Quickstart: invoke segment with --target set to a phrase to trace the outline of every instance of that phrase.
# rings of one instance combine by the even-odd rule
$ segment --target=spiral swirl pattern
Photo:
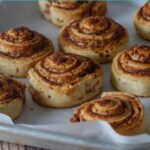
[[[139,45],[132,47],[133,48],[127,50],[119,56],[118,63],[119,65],[123,70],[124,71],[131,74],[134,74],[142,76],[150,76],[150,47],[148,46]]]
[[[18,98],[24,99],[24,94],[25,86],[17,81],[16,81],[4,76],[0,76],[0,104],[7,103],[12,100]]]
[[[84,104],[76,111],[71,119],[72,122],[78,122],[96,120],[102,120],[106,121],[111,124],[112,127],[119,132],[122,133],[122,131],[129,131],[136,127],[140,124],[143,119],[144,116],[143,107],[138,98],[131,95],[125,93],[115,92],[106,92],[108,93],[104,93],[100,99]]]
[[[92,60],[76,55],[73,54],[63,53],[60,52],[52,55],[51,55],[44,59],[39,62],[35,67],[36,72],[47,81],[51,83],[53,85],[65,85],[69,84],[73,85],[79,82],[81,79],[82,78],[89,74],[94,73],[97,69],[101,68],[99,66],[95,64]]]
[[[81,47],[86,49],[87,47],[99,52],[105,48],[113,44],[121,41],[126,34],[126,32],[124,28],[120,25],[111,19],[109,18],[103,17],[99,17],[95,16],[97,17],[90,17],[76,21],[72,23],[64,29],[62,37],[64,37],[65,41],[66,39],[68,43],[73,44],[76,46]]]
[[[36,53],[42,51],[46,48],[49,47],[51,48],[51,46],[47,38],[40,34],[25,27],[21,27],[19,28],[14,28],[0,34],[0,55],[5,55],[14,58],[27,57],[31,56]]]
[[[150,1],[148,1],[142,8],[141,6],[141,10],[140,8],[138,15],[140,19],[141,18],[149,22],[150,22]]]

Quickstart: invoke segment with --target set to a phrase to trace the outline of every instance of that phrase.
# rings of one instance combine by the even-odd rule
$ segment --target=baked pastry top
[[[140,8],[137,13],[138,17],[138,19],[141,19],[146,21],[150,21],[150,4],[149,0],[146,4],[145,2],[145,5]]]
[[[80,106],[75,112],[72,118],[71,119],[72,122],[94,121],[102,120],[107,122],[119,133],[125,135],[134,135],[142,133],[147,132],[147,125],[143,107],[139,99],[136,97],[132,95],[126,93],[116,92],[105,92],[99,99],[91,101]]]
[[[85,17],[93,15],[105,15],[107,9],[107,5],[105,1],[101,2],[87,1],[69,1],[71,2],[63,1],[52,1],[44,0],[46,1],[39,0],[39,6],[42,13],[44,17],[48,20],[52,22],[56,25],[60,27],[61,27],[68,24],[70,22],[74,20],[76,20]]]
[[[29,71],[29,77],[31,88],[31,92],[35,101],[45,106],[52,107],[70,107],[84,102],[85,101],[89,100],[89,98],[98,95],[98,94],[102,88],[103,82],[103,74],[102,70],[99,65],[95,64],[92,60],[78,55],[60,52],[49,56],[37,63],[35,67]],[[44,95],[48,95],[51,97],[46,96]],[[37,85],[39,83],[40,87]],[[38,95],[37,97],[34,95]]]
[[[148,1],[148,2],[143,5],[145,6],[143,6],[137,10],[134,16],[134,23],[136,30],[139,35],[140,36],[144,39],[150,41],[150,1]]]
[[[116,54],[121,51],[125,49],[128,43],[129,38],[128,35],[127,30],[122,26],[110,18],[97,16],[91,16],[93,17],[88,17],[83,19],[77,20],[62,28],[59,34],[59,39],[58,41],[61,49],[67,52],[74,53],[80,55],[82,55],[90,58],[97,62],[104,63],[111,61]]]
[[[14,58],[24,57],[28,57],[33,55],[38,52],[44,50],[47,46],[51,47],[51,46],[47,38],[42,35],[41,34],[31,30],[25,27],[21,27],[19,28],[14,28],[0,34],[0,48],[1,54]]]
[[[127,73],[135,74],[137,76],[150,76],[150,47],[148,46],[140,45],[139,45],[132,47],[133,48],[127,50],[123,53],[122,54],[119,58],[118,62],[121,68]]]
[[[15,80],[5,76],[0,75],[0,112],[5,114],[9,116],[13,119],[15,119],[19,117],[22,111],[22,108],[25,101],[25,86],[22,82],[18,81]]]
[[[127,92],[138,96],[150,96],[150,48],[149,46],[141,45],[137,45],[133,47],[128,49],[125,51],[119,54],[114,58],[112,66],[112,70],[111,81],[113,86],[117,89],[121,91]]]
[[[39,33],[35,31],[33,31],[25,27],[20,27],[18,28],[13,28],[5,32],[0,33],[0,73],[6,74],[7,75],[11,75],[17,77],[22,77],[26,76],[28,69],[36,62],[42,58],[53,52],[53,46],[50,40],[49,41],[46,37]]]

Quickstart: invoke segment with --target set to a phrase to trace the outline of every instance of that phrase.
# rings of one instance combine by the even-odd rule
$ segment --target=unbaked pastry
[[[39,33],[36,32],[24,27],[19,27],[21,28],[14,28],[9,30],[5,32],[0,33],[0,73],[3,74],[12,76],[17,77],[24,77],[26,76],[28,71],[36,62],[45,57],[53,52],[53,46],[51,42],[44,36]]]
[[[75,112],[72,118],[71,119],[72,122],[94,121],[98,120],[102,120],[107,122],[119,133],[125,135],[134,135],[144,133],[148,131],[148,128],[146,119],[143,106],[142,105],[138,98],[132,95],[126,93],[116,92],[107,92],[102,95],[100,99],[91,101],[80,106]]]
[[[66,51],[64,52],[74,53],[80,55],[85,56],[92,59],[96,62],[101,63],[106,63],[112,60],[115,55],[119,52],[123,50],[127,47],[129,38],[128,35],[127,30],[119,24],[113,20],[109,18],[97,16],[93,16],[87,18],[81,19],[73,22],[61,29],[61,30],[59,34],[59,41],[60,49]]]
[[[105,1],[101,2],[83,2],[79,1],[65,2],[61,2],[60,0],[56,1],[43,0],[39,0],[39,6],[41,11],[43,15],[47,20],[52,22],[56,25],[60,27],[61,27],[68,24],[70,22],[74,20],[75,20],[92,15],[105,15],[107,7],[107,6]]]
[[[30,90],[34,100],[35,101],[41,105],[48,107],[53,107],[60,108],[71,107],[82,103],[89,100],[99,94],[102,88],[103,82],[103,73],[101,67],[93,62],[93,61],[87,58],[73,54],[59,52],[51,55],[37,63],[35,67],[29,70]]]
[[[0,75],[0,113],[3,113],[9,116],[13,119],[17,119],[20,115],[22,111],[23,106],[25,99],[25,86],[22,82],[18,81],[15,80],[5,76]]]
[[[146,40],[150,41],[150,1],[149,1],[137,11],[136,12],[134,16],[134,24],[138,34],[143,38]]]
[[[117,90],[129,93],[139,96],[150,96],[150,48],[149,46],[137,45],[119,54],[114,58],[112,66],[111,82],[112,84]]]

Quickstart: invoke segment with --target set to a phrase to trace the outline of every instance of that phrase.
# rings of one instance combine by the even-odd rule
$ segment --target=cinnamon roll
[[[117,90],[133,94],[139,96],[150,96],[150,48],[149,46],[137,45],[119,54],[114,58],[112,66],[111,82],[112,84]]]
[[[30,91],[33,97],[34,101],[44,106],[49,107],[61,108],[72,107],[74,106],[82,103],[89,100],[99,94],[102,88],[103,82],[103,73],[101,67],[93,62],[93,61],[87,58],[73,54],[72,54],[60,52],[53,54],[38,62],[35,67],[29,70]]]
[[[134,24],[138,34],[143,38],[146,40],[150,41],[150,1],[149,1],[137,11],[136,12],[134,16]]]
[[[61,30],[59,34],[59,41],[60,49],[64,50],[66,52],[74,53],[80,55],[93,59],[95,62],[102,63],[106,63],[112,60],[115,55],[119,52],[125,49],[127,46],[129,38],[128,39],[128,34],[125,28],[113,20],[109,18],[97,16],[94,16],[82,19],[73,22],[61,29]]]
[[[53,52],[53,46],[51,41],[41,34],[24,27],[19,27],[21,28],[14,28],[9,30],[5,32],[0,33],[0,73],[16,77],[24,77],[26,76],[28,71],[36,62],[45,57]]]
[[[15,119],[19,117],[22,111],[22,109],[25,99],[25,86],[22,82],[18,81],[15,80],[5,76],[0,75],[0,113],[3,113],[9,116],[13,119]]]
[[[134,135],[144,133],[148,131],[147,121],[145,116],[144,109],[139,99],[136,97],[132,95],[126,93],[116,92],[107,92],[102,95],[100,99],[91,101],[80,106],[75,112],[72,118],[71,117],[71,122],[76,122],[91,121],[102,120],[108,122],[114,129],[116,131],[120,134],[127,135]]]
[[[68,24],[70,22],[74,20],[76,20],[85,17],[93,15],[105,15],[107,9],[107,5],[105,1],[101,2],[97,2],[81,1],[61,2],[63,1],[59,0],[55,1],[45,0],[39,0],[39,5],[41,12],[45,18],[49,21],[50,21],[56,25],[60,27],[61,27]]]

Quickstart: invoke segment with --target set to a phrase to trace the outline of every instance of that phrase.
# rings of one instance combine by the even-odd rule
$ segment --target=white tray
[[[0,127],[0,140],[8,141],[20,144],[25,144],[30,145],[47,148],[53,147],[54,148],[68,150],[73,148],[69,148],[69,145],[75,145],[74,148],[78,147],[89,147],[101,149],[105,150],[106,149],[114,150],[120,149],[120,144],[111,144],[106,141],[99,141],[92,139],[83,138],[75,136],[53,132],[49,132],[42,130],[34,128],[34,126],[42,124],[45,125],[50,124],[69,123],[69,120],[72,115],[74,109],[50,109],[39,106],[33,102],[29,93],[27,89],[27,102],[24,108],[23,113],[19,119],[15,121],[15,125],[11,125],[1,124]],[[0,3],[0,32],[8,29],[14,27],[25,26],[42,33],[46,36],[52,40],[55,46],[55,49],[58,49],[57,44],[57,36],[59,29],[42,18],[41,14],[40,14],[37,2],[8,2],[4,1]],[[149,42],[146,42],[138,37],[135,31],[133,24],[132,17],[136,9],[147,0],[136,0],[138,1],[118,2],[120,1],[114,2],[108,2],[108,11],[107,16],[111,17],[123,25],[128,29],[130,36],[130,42],[129,47],[138,44],[149,44]],[[102,65],[105,73],[105,83],[103,91],[113,91],[109,81],[110,69],[111,64]],[[141,149],[150,147],[150,142],[146,144],[137,146],[132,144],[133,145],[121,145],[122,149]],[[150,114],[150,101],[147,101],[147,99],[142,98],[142,103],[144,104],[145,108],[147,114]],[[19,124],[28,124],[33,125],[33,129],[27,126],[17,125]],[[18,79],[21,80],[27,84],[28,83],[26,79]],[[150,115],[147,115],[147,116],[150,123]]]

